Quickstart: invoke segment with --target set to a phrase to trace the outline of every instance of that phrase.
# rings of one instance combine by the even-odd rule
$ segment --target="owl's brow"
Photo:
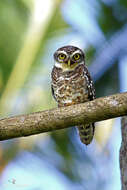
[[[64,55],[68,56],[67,52],[66,52],[62,50],[61,50],[56,53],[58,54],[66,54]]]
[[[78,53],[82,55],[82,52],[80,50],[76,50],[76,51],[72,53],[71,57],[73,57],[74,54]]]

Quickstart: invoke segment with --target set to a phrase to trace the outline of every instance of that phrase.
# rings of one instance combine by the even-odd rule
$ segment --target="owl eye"
[[[66,55],[62,53],[58,55],[58,57],[60,60],[64,60],[66,57]]]
[[[78,53],[77,53],[73,56],[74,60],[79,60],[81,57],[82,56]]]

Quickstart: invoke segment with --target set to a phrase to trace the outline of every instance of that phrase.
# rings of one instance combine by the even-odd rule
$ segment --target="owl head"
[[[54,54],[55,65],[57,68],[61,68],[63,71],[67,71],[74,70],[77,66],[81,64],[85,64],[85,55],[82,50],[77,47],[73,46],[66,46],[62,47],[56,50],[56,52]]]

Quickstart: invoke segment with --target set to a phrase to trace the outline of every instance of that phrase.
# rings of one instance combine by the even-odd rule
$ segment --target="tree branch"
[[[2,119],[0,121],[0,140],[5,140],[13,138],[27,136],[40,133],[56,130],[74,126],[79,125],[83,123],[89,123],[103,120],[117,117],[125,115],[127,115],[127,92],[119,94],[96,99],[92,101],[84,103],[66,107],[57,108],[49,110],[23,115],[13,117]]]

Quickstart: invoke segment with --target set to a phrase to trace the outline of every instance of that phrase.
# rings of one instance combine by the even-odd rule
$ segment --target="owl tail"
[[[79,132],[80,139],[82,143],[87,145],[90,144],[93,138],[94,134],[94,130],[95,128],[94,123],[91,124],[81,125],[77,127]]]

